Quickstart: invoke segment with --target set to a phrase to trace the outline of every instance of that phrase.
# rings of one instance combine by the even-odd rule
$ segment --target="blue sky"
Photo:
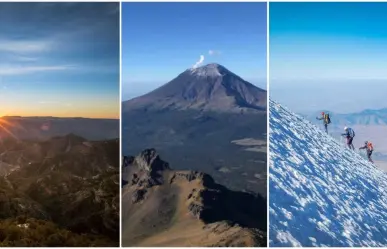
[[[54,116],[110,117],[119,117],[119,3],[0,3],[0,22],[7,25],[0,25],[0,115],[43,116]]]
[[[341,112],[359,111],[368,108],[378,108],[387,107],[384,94],[380,94],[387,92],[387,37],[387,3],[299,3],[270,3],[270,94],[294,109],[300,111],[316,109],[334,109]]]
[[[186,69],[191,67],[198,61],[201,54],[205,57],[203,65],[213,62],[221,64],[243,78],[262,87],[266,88],[266,3],[129,3],[122,3],[122,44],[123,100],[128,99],[146,93],[171,80]]]

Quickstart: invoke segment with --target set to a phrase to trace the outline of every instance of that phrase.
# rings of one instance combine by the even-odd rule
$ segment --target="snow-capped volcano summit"
[[[220,65],[215,63],[212,63],[201,67],[188,69],[187,72],[188,70],[191,74],[192,75],[196,76],[209,77],[214,77],[223,76],[231,72],[224,67]]]

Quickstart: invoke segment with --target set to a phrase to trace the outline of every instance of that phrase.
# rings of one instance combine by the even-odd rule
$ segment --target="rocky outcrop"
[[[160,210],[186,210],[192,217],[201,221],[207,224],[215,224],[220,222],[224,222],[230,226],[241,227],[238,229],[245,229],[253,234],[254,230],[260,231],[260,236],[266,230],[266,200],[259,195],[242,192],[232,191],[223,186],[216,183],[210,175],[196,171],[176,171],[171,169],[168,164],[162,160],[154,149],[147,149],[135,157],[125,157],[124,160],[125,167],[131,172],[125,180],[129,181],[129,186],[125,186],[126,190],[130,190],[128,201],[133,205],[139,205],[130,208],[137,210],[142,208],[152,210],[157,210],[148,215],[154,217],[160,214]],[[184,200],[185,206],[176,208],[172,206],[171,198],[176,198],[177,194],[177,199]],[[152,200],[150,203],[157,203],[161,207],[156,207],[140,206],[144,203],[149,203],[147,200]],[[157,225],[148,220],[151,225],[147,224],[152,227]],[[264,240],[260,237],[259,244]],[[181,196],[183,192],[186,196]],[[173,212],[170,217],[174,217]]]

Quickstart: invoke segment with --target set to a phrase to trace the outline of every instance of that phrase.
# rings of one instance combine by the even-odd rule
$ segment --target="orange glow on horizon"
[[[101,111],[103,110],[98,110],[86,111],[82,110],[74,111],[76,110],[68,111],[56,111],[56,112],[40,110],[39,112],[25,111],[15,110],[12,112],[4,113],[0,113],[0,118],[3,117],[9,116],[32,117],[46,117],[69,118],[77,118],[112,119],[119,119],[120,117],[118,107],[116,111],[107,110]]]
[[[65,118],[80,118],[99,119],[120,119],[119,115],[87,115],[89,116],[83,115],[49,115],[51,114],[43,115],[26,114],[22,113],[24,114],[12,114],[4,115],[0,116],[0,119],[4,117],[10,117],[14,116],[21,117],[46,117]]]
[[[34,101],[27,99],[22,99],[17,101],[11,100],[0,99],[0,116],[9,116],[32,117],[52,117],[65,118],[80,117],[85,118],[108,119],[119,119],[120,115],[120,103],[114,99],[107,99],[87,97],[82,99],[73,100],[68,103],[63,100],[58,100],[56,103],[54,100],[42,101]]]

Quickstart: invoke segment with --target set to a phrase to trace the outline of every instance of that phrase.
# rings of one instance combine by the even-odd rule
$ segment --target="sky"
[[[219,63],[246,80],[261,87],[266,89],[266,3],[188,3],[135,3],[124,2],[122,6],[122,74],[123,84],[122,95],[123,101],[146,93],[168,82],[200,60],[200,55],[204,56],[203,66],[209,63]]]
[[[270,56],[270,95],[276,100],[285,104],[294,110],[299,112],[327,109],[342,113],[359,111],[369,108],[374,109],[387,107],[386,95],[387,89],[387,28],[387,3],[335,3],[331,2],[319,3],[270,3]]]
[[[0,3],[0,59],[0,116],[45,116],[68,117],[112,118],[119,118],[119,3],[56,3]]]

